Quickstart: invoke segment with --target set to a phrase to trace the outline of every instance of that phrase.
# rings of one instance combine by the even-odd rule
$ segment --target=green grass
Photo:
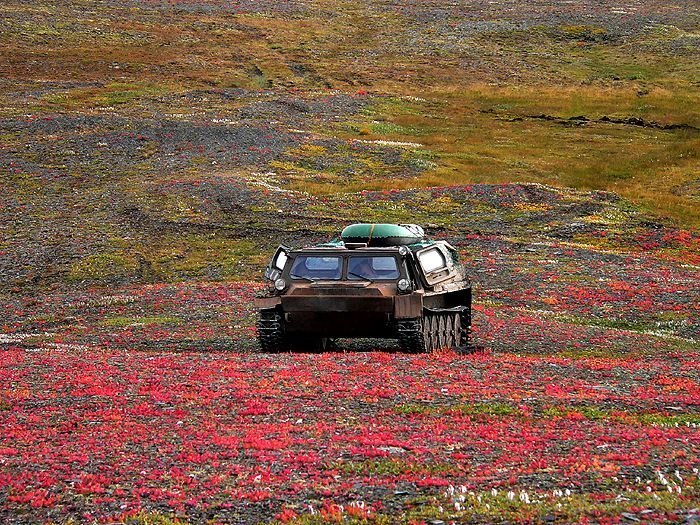
[[[700,425],[700,415],[691,413],[681,413],[669,414],[634,412],[627,412],[616,410],[605,409],[590,405],[584,406],[579,406],[557,405],[546,408],[542,413],[542,417],[560,417],[581,416],[586,419],[593,421],[607,421],[625,424],[640,425],[671,426]]]
[[[615,329],[639,332],[646,332],[656,330],[659,328],[656,324],[648,320],[642,321],[638,321],[599,317],[585,317],[563,316],[559,319],[570,323],[585,326],[594,326],[611,329]]]
[[[577,416],[593,421],[614,421],[619,423],[632,424],[670,426],[682,426],[690,424],[700,425],[700,415],[687,413],[667,414],[614,411],[592,405],[556,405],[545,408],[540,415],[545,418]],[[513,404],[506,402],[477,402],[452,405],[437,406],[415,403],[405,403],[394,406],[392,411],[405,416],[417,415],[424,416],[442,416],[452,414],[460,414],[474,416],[523,417],[523,413]],[[396,468],[402,468],[400,464],[394,464],[392,459],[387,467]]]
[[[171,516],[158,512],[139,512],[141,513],[125,518],[124,521],[125,525],[187,525],[189,522],[177,517]]]
[[[475,402],[473,403],[464,403],[442,406],[436,406],[413,403],[407,403],[396,405],[393,409],[396,413],[406,415],[415,415],[413,414],[426,415],[444,414],[457,413],[467,415],[509,416],[521,415],[520,410],[508,403],[504,402]]]
[[[427,414],[431,414],[436,411],[436,407],[429,405],[420,404],[412,403],[403,403],[405,404],[396,405],[393,409],[396,413],[404,415]]]
[[[672,414],[668,415],[660,414],[640,414],[636,416],[639,422],[643,424],[647,424],[663,426],[684,426],[689,424],[696,425],[700,425],[700,414]]]
[[[117,317],[109,317],[101,320],[99,325],[111,327],[124,327],[138,325],[177,325],[183,322],[180,318],[169,316],[157,316],[133,317],[115,316]]]
[[[360,461],[352,461],[340,462],[336,465],[339,470],[348,474],[356,475],[381,476],[395,476],[403,474],[416,473],[428,473],[433,474],[450,472],[454,470],[454,465],[445,464],[423,463],[419,464],[405,461],[401,459],[388,458]]]
[[[570,347],[560,351],[556,351],[556,356],[571,359],[589,359],[593,358],[616,359],[635,357],[641,357],[645,355],[644,350],[635,348],[595,347]]]
[[[78,88],[71,89],[58,93],[46,95],[41,98],[42,102],[47,105],[47,109],[78,109],[82,110],[107,106],[132,105],[145,99],[172,92],[172,88],[166,85],[135,81],[133,82],[111,82],[100,87]]]
[[[642,333],[655,332],[662,332],[665,330],[672,330],[689,317],[683,312],[658,312],[641,320],[626,319],[596,316],[579,316],[568,314],[551,314],[557,321],[569,323],[582,326],[594,326],[609,329],[616,329]]]
[[[114,279],[125,279],[137,274],[138,264],[135,258],[121,253],[98,253],[86,257],[74,264],[70,271],[68,278],[73,281],[108,281]]]
[[[172,234],[160,235],[157,239],[144,238],[140,239],[113,237],[108,239],[109,247],[106,251],[87,256],[73,264],[68,275],[69,281],[92,283],[96,282],[107,283],[117,281],[177,281],[187,278],[208,277],[233,280],[251,278],[256,270],[265,265],[268,254],[264,254],[256,241],[244,239],[231,239],[219,234],[203,235],[192,233]]]
[[[502,402],[480,402],[478,403],[466,403],[453,406],[450,407],[449,411],[467,415],[478,415],[501,416],[512,416],[521,414],[520,410],[508,403]]]
[[[283,523],[287,523],[293,525],[327,525],[341,523],[344,525],[391,525],[397,523],[395,516],[390,516],[382,514],[374,514],[369,518],[344,515],[340,517],[315,514],[317,515],[305,514],[289,520],[285,520]],[[402,521],[398,523],[406,523]]]
[[[129,525],[187,525],[191,522],[175,516],[155,511],[151,512],[142,511],[134,515],[121,518],[120,524]],[[76,525],[81,522],[69,517],[67,520],[59,522],[63,525]],[[48,521],[49,525],[51,525],[55,522]]]

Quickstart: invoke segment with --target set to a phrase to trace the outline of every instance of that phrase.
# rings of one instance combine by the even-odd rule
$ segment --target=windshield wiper
[[[353,272],[348,271],[347,274],[349,276],[354,276],[364,280],[370,283],[371,285],[373,282],[374,281],[370,278]]]
[[[306,276],[298,275],[289,273],[290,277],[297,279],[302,279],[315,284],[316,280],[310,277]]]

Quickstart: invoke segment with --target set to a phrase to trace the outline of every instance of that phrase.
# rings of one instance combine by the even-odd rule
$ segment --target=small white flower
[[[515,493],[513,491],[509,491],[507,494],[507,497],[509,501],[513,501],[515,497]]]
[[[497,489],[496,488],[492,488],[491,491],[491,495],[494,497],[496,497],[498,493]]]
[[[656,473],[659,480],[663,485],[668,485],[668,482],[663,473],[659,470],[657,470]]]

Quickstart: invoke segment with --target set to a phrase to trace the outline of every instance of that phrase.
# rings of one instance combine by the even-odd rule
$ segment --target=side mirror
[[[265,274],[265,278],[274,282],[276,280],[280,277],[289,258],[288,253],[290,249],[280,244],[266,269]]]
[[[416,252],[416,256],[419,263],[423,279],[427,285],[432,286],[450,277],[450,269],[453,263],[451,256],[447,253],[447,249],[438,244],[434,244]]]

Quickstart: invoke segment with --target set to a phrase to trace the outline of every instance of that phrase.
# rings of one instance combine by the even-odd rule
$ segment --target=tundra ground
[[[299,523],[694,523],[700,520],[700,274],[699,197],[700,15],[696,1],[594,2],[357,1],[81,0],[66,2],[7,0],[0,11],[0,480],[0,520],[4,523]],[[255,340],[252,297],[263,289],[261,271],[277,244],[299,245],[326,240],[353,221],[420,223],[432,237],[448,239],[459,249],[475,286],[475,354],[402,355],[393,341],[344,341],[334,353],[261,354]]]

